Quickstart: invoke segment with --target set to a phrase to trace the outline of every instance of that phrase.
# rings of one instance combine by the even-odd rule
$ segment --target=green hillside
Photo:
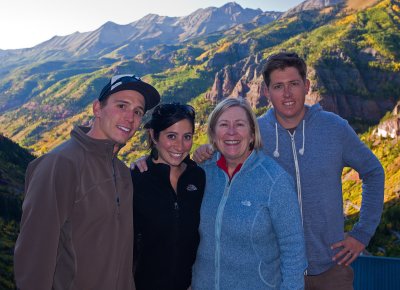
[[[13,289],[13,280],[12,261],[14,244],[17,236],[18,228],[21,212],[21,206],[25,171],[28,163],[35,158],[26,150],[21,148],[15,143],[1,135],[0,136],[0,289]]]
[[[400,29],[398,1],[385,0],[370,8],[356,12],[347,10],[341,5],[317,11],[306,11],[242,33],[235,30],[216,33],[175,45],[164,45],[151,49],[147,52],[129,59],[113,59],[113,55],[106,55],[99,60],[73,61],[56,61],[37,63],[15,69],[0,81],[0,131],[20,144],[39,154],[46,152],[67,138],[73,124],[89,122],[91,105],[105,81],[111,74],[134,72],[153,84],[162,94],[163,101],[175,100],[185,102],[201,97],[212,87],[216,73],[229,66],[234,67],[240,62],[245,62],[250,55],[260,55],[265,59],[270,53],[283,49],[294,50],[305,57],[310,67],[310,77],[312,81],[312,93],[315,100],[320,100],[324,107],[339,114],[349,120],[357,129],[366,130],[368,126],[376,124],[385,113],[390,110],[400,94],[399,57]],[[255,66],[260,81],[262,61]]]

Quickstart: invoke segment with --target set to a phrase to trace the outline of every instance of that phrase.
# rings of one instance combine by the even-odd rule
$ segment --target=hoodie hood
[[[303,121],[308,122],[306,123],[311,122],[311,120],[315,117],[317,113],[323,110],[323,109],[319,103],[313,105],[312,106],[306,105],[305,106],[307,109],[305,114],[303,118]],[[278,126],[279,127],[285,130],[279,123],[276,118],[275,114],[275,110],[276,109],[272,108],[271,109],[267,111],[264,115],[259,118],[260,120],[262,119],[273,125],[274,127],[276,122]],[[299,126],[301,122],[297,125]]]

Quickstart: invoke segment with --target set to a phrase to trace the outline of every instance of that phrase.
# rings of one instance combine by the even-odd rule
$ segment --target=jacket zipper
[[[180,219],[180,209],[178,195],[179,190],[180,186],[179,186],[182,179],[183,173],[184,175],[186,171],[184,171],[180,177],[179,177],[177,182],[176,193],[175,191],[172,186],[173,185],[170,185],[170,189],[172,194],[173,202],[174,215],[175,217],[174,226],[175,234],[172,236],[175,236],[174,247],[175,248],[171,249],[174,253],[175,257],[170,265],[173,270],[174,275],[173,276],[174,285],[177,280],[178,266],[177,259],[179,251],[180,229],[179,231]]]
[[[288,131],[289,134],[291,139],[292,151],[294,159],[296,175],[297,194],[299,206],[300,208],[301,218],[302,224],[303,226],[303,218],[302,199],[301,185],[300,174],[299,165],[297,155],[296,146],[294,138],[296,132],[293,133],[293,134]]]
[[[228,180],[227,184],[225,187],[223,195],[218,207],[217,211],[215,229],[215,237],[216,241],[215,254],[215,289],[218,290],[220,289],[220,241],[221,235],[222,219],[224,210],[227,200],[229,196],[230,187],[233,179],[235,178],[238,173],[230,180]],[[226,173],[224,173],[227,180],[229,178]]]
[[[291,139],[292,150],[295,164],[296,178],[297,189],[298,201],[300,209],[302,225],[304,228],[303,222],[303,218],[302,201],[301,184],[300,177],[300,173],[297,155],[296,147],[294,138],[296,131],[292,132],[294,133],[292,134],[288,131],[289,134]],[[303,274],[306,276],[307,276],[307,269],[306,269]]]
[[[118,216],[120,213],[120,198],[117,186],[117,182],[115,168],[115,161],[114,163],[115,158],[113,156],[112,158],[112,172],[114,184],[116,196],[116,200],[117,210]]]

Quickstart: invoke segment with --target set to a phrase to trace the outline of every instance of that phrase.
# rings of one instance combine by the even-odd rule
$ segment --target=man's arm
[[[57,157],[44,156],[30,164],[27,170],[25,185],[25,198],[23,204],[23,212],[21,221],[20,232],[15,246],[14,261],[14,268],[16,284],[18,288],[23,290],[28,289],[47,290],[52,288],[54,275],[57,259],[57,254],[59,243],[60,230],[66,220],[73,203],[74,193],[70,188],[75,188],[78,184],[66,184],[64,180],[78,180],[71,177],[77,174],[67,162],[60,162]]]
[[[200,146],[193,152],[193,160],[197,163],[201,163],[211,158],[214,152],[213,146],[209,144],[205,144]]]
[[[383,206],[384,190],[384,172],[380,162],[372,152],[359,138],[352,128],[346,122],[345,131],[345,136],[343,146],[343,159],[346,165],[356,170],[359,174],[359,176],[362,181],[362,201],[359,219],[347,236],[344,240],[332,245],[333,248],[342,248],[333,259],[342,264],[350,265],[368,244],[374,233],[380,221]]]

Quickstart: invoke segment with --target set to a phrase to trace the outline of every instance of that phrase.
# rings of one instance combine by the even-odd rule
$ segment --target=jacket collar
[[[87,133],[90,129],[90,127],[80,126],[75,126],[71,132],[71,137],[75,139],[85,150],[101,155],[106,155],[116,156],[121,148],[125,145],[119,145],[118,151],[114,153],[114,148],[117,143],[113,141],[106,139],[95,139],[88,136]]]
[[[252,152],[243,163],[239,172],[247,170],[251,170],[251,169],[259,164],[262,160],[261,155],[263,154],[261,149],[257,150],[254,149]],[[217,166],[217,161],[221,158],[221,154],[218,150],[213,156],[211,159],[204,161],[204,166],[209,166],[213,165]]]
[[[162,163],[154,163],[151,157],[149,156],[146,161],[148,168],[152,171],[161,174],[167,174],[169,177],[170,167],[168,164]],[[189,154],[183,161],[187,166],[186,170],[190,167],[194,167],[198,165],[192,160],[191,160]]]

